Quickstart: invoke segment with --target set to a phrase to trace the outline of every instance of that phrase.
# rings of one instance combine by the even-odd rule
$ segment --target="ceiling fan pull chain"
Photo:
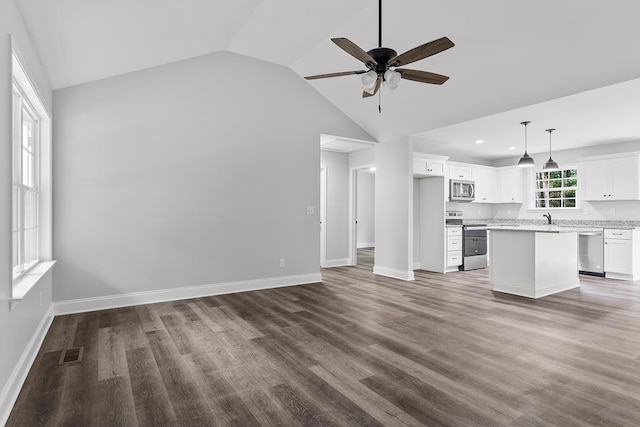
[[[379,99],[379,103],[378,108],[379,106],[378,110],[379,108],[379,114],[381,114],[381,91],[378,92]]]

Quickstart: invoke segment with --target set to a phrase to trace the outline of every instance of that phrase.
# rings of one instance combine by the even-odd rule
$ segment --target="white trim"
[[[26,272],[20,275],[13,283],[13,296],[10,301],[10,309],[13,310],[29,291],[46,275],[56,262],[57,261],[48,261],[46,262],[40,262]]]
[[[497,282],[493,283],[493,291],[531,298],[535,299],[572,289],[580,287],[579,277],[565,282],[541,288],[536,288],[534,289],[530,287],[506,282]]]
[[[369,242],[367,243],[357,243],[357,247],[358,249],[365,248],[375,248],[375,242]]]
[[[415,280],[414,271],[403,271],[374,265],[373,272],[375,274],[393,278],[406,281],[411,281]]]
[[[337,259],[327,260],[326,263],[326,267],[332,267],[349,266],[349,260],[348,258],[344,258],[342,259]]]
[[[8,380],[4,387],[0,393],[0,425],[4,425],[8,419],[29,371],[35,359],[53,320],[53,306],[51,306],[41,321],[22,354]]]
[[[609,279],[623,280],[628,281],[635,281],[640,279],[632,274],[619,273],[611,272],[605,272],[605,277]]]
[[[419,270],[421,269],[421,265],[419,261],[418,262],[414,262],[413,265],[413,270]]]
[[[148,291],[64,301],[54,302],[54,313],[58,315],[92,311],[145,304],[233,293],[314,283],[318,283],[322,281],[320,272],[311,274],[287,276],[231,282]]]

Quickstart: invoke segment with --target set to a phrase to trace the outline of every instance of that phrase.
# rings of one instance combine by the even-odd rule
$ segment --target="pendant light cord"
[[[528,150],[527,130],[527,125],[531,122],[529,121],[524,121],[520,123],[523,125],[524,125],[525,131],[525,154],[527,154]]]

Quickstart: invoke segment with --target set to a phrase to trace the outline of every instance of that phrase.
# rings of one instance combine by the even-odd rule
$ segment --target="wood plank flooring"
[[[56,317],[10,416],[7,426],[289,426],[293,425],[380,426],[574,426],[640,426],[640,284],[581,276],[583,287],[535,301],[491,292],[486,269],[445,275],[417,271],[415,282],[404,282],[372,275],[373,251],[360,249],[360,266],[323,269],[324,282],[316,284],[132,307]],[[84,345],[83,362],[58,367],[62,349]]]

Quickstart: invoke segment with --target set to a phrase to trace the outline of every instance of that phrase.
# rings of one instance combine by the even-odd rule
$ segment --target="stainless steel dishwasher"
[[[605,275],[603,266],[604,262],[604,248],[603,229],[599,230],[578,232],[579,268],[579,273],[604,277]]]

